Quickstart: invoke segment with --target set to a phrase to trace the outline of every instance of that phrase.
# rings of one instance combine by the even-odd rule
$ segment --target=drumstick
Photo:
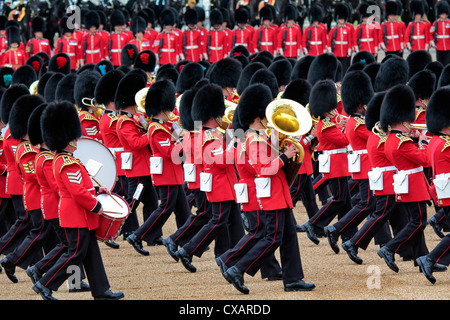
[[[108,193],[109,196],[122,208],[123,208],[121,204],[110,194]],[[95,179],[95,178],[91,176],[91,179],[100,186],[102,185]]]

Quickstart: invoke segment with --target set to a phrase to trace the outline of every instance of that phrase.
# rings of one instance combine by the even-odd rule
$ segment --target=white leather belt
[[[368,152],[368,150],[364,149],[360,150],[353,150],[352,153],[361,155],[362,154],[367,154]]]
[[[285,42],[285,45],[297,45],[297,42]]]
[[[425,39],[425,36],[423,35],[420,35],[416,36],[412,36],[412,39]]]
[[[198,47],[198,45],[193,45],[189,46],[186,46],[185,49],[197,49]]]
[[[161,52],[175,52],[175,49],[161,49]]]
[[[90,54],[99,53],[100,51],[100,49],[95,49],[97,50],[86,50],[86,53]]]
[[[322,41],[310,41],[309,43],[312,45],[321,45],[322,43]]]
[[[383,172],[390,171],[394,171],[398,169],[394,166],[387,166],[385,167],[377,167],[372,169],[374,170]]]
[[[439,39],[443,39],[450,38],[450,35],[438,35],[437,38]]]
[[[322,151],[324,155],[325,154],[327,155],[343,153],[347,153],[347,149],[345,148],[339,148],[341,149],[326,150]]]
[[[223,46],[219,46],[221,47],[209,47],[210,50],[222,50],[223,48]]]
[[[111,49],[111,52],[114,53],[121,52],[121,50],[119,49]]]
[[[450,177],[450,173],[444,173],[442,174],[436,175],[435,178],[438,179],[449,179]]]
[[[386,36],[387,39],[394,39],[399,38],[399,35],[394,35],[390,36]]]
[[[261,42],[260,44],[263,46],[269,46],[274,44],[271,42]]]
[[[374,40],[373,38],[363,38],[359,40],[362,42],[370,42]]]
[[[348,44],[348,42],[346,41],[335,41],[335,44],[342,45]]]
[[[247,47],[249,45],[246,43],[235,43],[235,46],[240,46],[238,45],[243,46]]]
[[[399,173],[402,173],[407,175],[416,173],[423,172],[423,167],[421,167],[423,166],[407,170],[399,170]]]

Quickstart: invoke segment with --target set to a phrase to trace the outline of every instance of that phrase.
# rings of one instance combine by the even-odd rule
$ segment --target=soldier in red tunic
[[[274,55],[277,48],[277,30],[272,27],[272,22],[274,18],[272,10],[268,6],[264,6],[260,11],[261,22],[262,22],[261,26],[255,30],[253,38],[254,47],[256,48],[257,52],[267,51]]]
[[[419,50],[428,50],[431,39],[430,32],[429,23],[423,20],[423,16],[425,13],[425,6],[424,1],[420,0],[413,0],[410,4],[410,9],[413,20],[408,25],[405,31],[404,36],[404,41],[406,46],[411,52]]]
[[[280,27],[277,37],[277,47],[279,51],[280,55],[284,55],[285,57],[297,59],[301,53],[302,38],[301,29],[299,25],[295,22],[298,17],[298,9],[293,5],[291,4],[286,6],[284,14],[285,20],[286,18],[286,23],[281,26]]]
[[[248,28],[248,24],[249,16],[247,10],[244,8],[238,8],[235,12],[235,18],[236,26],[231,35],[232,39],[231,40],[231,50],[237,46],[242,46],[246,47],[249,53],[251,54],[255,53],[255,49],[253,40],[254,30],[253,28]]]
[[[66,53],[70,58],[70,68],[73,72],[78,68],[79,60],[82,59],[82,52],[80,52],[79,47],[78,39],[73,35],[73,30],[67,26],[67,17],[64,17],[60,23],[60,32],[62,36],[57,40],[54,51],[55,54],[62,53]]]
[[[7,50],[1,55],[1,65],[10,67],[16,70],[21,66],[25,65],[27,59],[25,51],[20,48],[23,44],[21,41],[20,30],[18,27],[12,26],[7,28],[8,46]]]
[[[157,64],[162,65],[169,63],[174,65],[178,62],[179,52],[180,46],[179,48],[177,36],[173,31],[173,26],[175,23],[175,19],[173,14],[171,10],[165,9],[161,14],[161,24],[163,29],[157,36],[153,45],[153,50],[157,56],[158,60]]]
[[[309,17],[311,24],[306,28],[304,30],[302,38],[302,48],[305,55],[317,56],[326,52],[328,42],[327,37],[327,31],[326,27],[322,22],[324,14],[323,9],[321,5],[313,4],[310,9],[310,13]]]
[[[125,23],[125,18],[123,14],[120,10],[114,10],[111,15],[110,20],[110,24],[112,29],[113,29],[110,35],[109,44],[108,42],[109,48],[109,58],[114,67],[121,66],[121,53],[124,46],[131,40],[125,32],[123,32],[123,26]]]
[[[215,9],[211,11],[210,16],[211,28],[208,34],[207,47],[207,52],[210,64],[216,62],[226,57],[227,55],[228,42],[227,33],[223,30],[221,26],[223,21],[223,16],[219,9]]]
[[[100,19],[98,15],[95,11],[91,11],[86,14],[85,19],[85,23],[87,31],[83,36],[81,43],[81,47],[84,54],[83,60],[83,64],[96,64],[108,55],[105,51],[106,46],[105,46],[103,37],[97,32],[97,30],[100,24]]]
[[[445,1],[440,1],[435,4],[436,13],[438,18],[433,24],[430,30],[432,41],[432,46],[434,46],[436,50],[436,60],[440,62],[445,66],[450,62],[450,19],[447,18],[450,13],[450,8],[449,4]]]
[[[134,18],[131,20],[132,31],[135,38],[128,43],[134,44],[138,48],[138,52],[140,52],[146,50],[151,50],[153,44],[146,38],[144,38],[144,35],[146,26],[146,22],[142,17],[138,16]]]
[[[360,13],[362,21],[356,28],[355,32],[354,43],[353,44],[357,51],[365,51],[369,52],[376,57],[379,47],[379,39],[378,41],[380,25],[372,22],[369,24],[371,14],[370,10],[368,13],[369,4],[360,4]]]
[[[196,62],[200,61],[201,48],[202,44],[202,40],[200,31],[195,27],[198,21],[197,12],[193,9],[187,7],[184,17],[185,23],[187,27],[183,34],[183,45],[182,49],[186,60],[188,60],[192,62]]]
[[[398,5],[396,1],[388,1],[385,6],[385,13],[388,21],[383,22],[379,31],[379,38],[380,48],[387,54],[395,54],[402,57],[403,53],[404,45],[404,35],[405,27],[404,23],[397,20],[399,10]]]
[[[45,32],[46,28],[44,19],[42,17],[38,16],[31,21],[31,31],[34,37],[27,42],[26,49],[27,58],[36,54],[40,52],[44,52],[51,56],[51,48],[50,43],[48,39],[43,38],[43,33]]]

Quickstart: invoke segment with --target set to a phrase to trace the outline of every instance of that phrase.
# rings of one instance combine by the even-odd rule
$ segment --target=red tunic
[[[379,29],[372,25],[367,24],[363,23],[358,25],[355,31],[354,46],[358,48],[361,51],[367,51],[374,54],[379,44],[378,36],[379,38]]]
[[[207,48],[208,52],[209,62],[213,63],[218,61],[224,58],[227,51],[227,45],[228,47],[227,39],[228,41],[226,32],[220,29],[219,30],[211,29],[208,35],[208,46]]]
[[[121,167],[121,155],[123,152],[123,148],[118,137],[117,130],[117,124],[118,116],[114,111],[106,110],[100,119],[99,123],[99,127],[104,145],[108,148],[114,156],[117,168],[117,176],[125,176],[125,171]]]
[[[83,37],[81,44],[84,54],[84,64],[96,64],[106,57],[105,52],[105,46],[103,37],[98,33],[92,34],[86,33]]]
[[[80,52],[80,47],[77,38],[75,38],[72,34],[72,37],[68,39],[68,38],[63,37],[58,39],[55,47],[54,52],[55,54],[60,53],[66,53],[70,58],[71,66],[71,70],[75,70],[78,66],[78,62],[83,56],[82,52]]]
[[[429,44],[431,40],[430,30],[429,26],[426,22],[422,21],[417,22],[413,21],[408,24],[404,36],[404,42],[409,43],[412,51],[423,50],[427,50]]]
[[[286,25],[280,28],[277,38],[278,43],[277,46],[278,48],[283,50],[283,56],[297,58],[301,49],[302,38],[301,29],[299,25],[295,24],[291,27]]]
[[[387,22],[382,23],[379,33],[379,39],[380,45],[384,48],[389,52],[399,51],[403,49],[404,35],[405,27],[404,23],[396,22],[398,21],[392,22],[387,21]]]
[[[449,136],[442,135],[440,136],[434,136],[431,140],[428,145],[428,156],[430,160],[433,171],[433,178],[437,175],[450,173],[449,162],[450,164],[450,148],[448,148],[450,145],[450,140]],[[445,199],[437,199],[437,205],[441,207],[450,205],[450,198]]]
[[[430,32],[431,39],[434,40],[435,46],[436,46],[436,50],[441,51],[446,51],[450,50],[450,19],[443,20],[439,19],[434,22]]]
[[[202,146],[201,140],[200,133],[196,131],[190,132],[185,134],[183,138],[183,147],[184,153],[186,157],[185,162],[187,164],[194,164],[196,168],[196,182],[188,182],[188,189],[200,189],[200,173],[203,169],[201,148]]]
[[[254,47],[259,51],[264,51],[264,50],[268,51],[273,54],[274,54],[277,49],[277,30],[271,27],[266,27],[262,26],[255,31],[253,39]]]
[[[367,152],[367,142],[369,135],[372,133],[366,129],[364,118],[360,117],[351,116],[347,121],[346,126],[345,133],[354,153],[359,153],[361,168],[359,173],[356,172],[352,173],[352,178],[355,180],[364,179],[368,179],[368,172],[371,167]]]
[[[54,154],[49,151],[41,151],[36,157],[35,161],[36,169],[36,175],[41,191],[41,207],[43,215],[45,220],[55,219],[59,218],[58,210],[59,198],[59,190],[55,178],[53,174],[53,166]]]
[[[9,132],[9,127],[5,132],[5,137],[6,137],[3,141],[3,151],[6,159],[8,172],[6,180],[6,193],[10,195],[23,195],[24,186],[23,181],[17,166],[15,159],[15,153],[20,141],[12,138]]]
[[[338,25],[330,30],[328,36],[328,46],[337,57],[346,57],[350,56],[352,48],[354,31],[353,27],[350,27],[347,25],[342,26]]]
[[[130,39],[129,39],[127,34],[123,32],[120,33],[112,32],[110,36],[109,45],[109,54],[110,60],[114,67],[115,66],[120,66],[121,64],[121,52],[123,47],[128,43]]]
[[[257,175],[255,168],[250,164],[249,159],[249,155],[246,149],[246,144],[239,141],[235,156],[236,157],[235,162],[236,168],[238,172],[239,178],[239,183],[244,183],[247,185],[248,197],[248,203],[242,203],[241,206],[242,211],[256,211],[262,209],[258,201],[256,194],[256,189],[255,178]]]
[[[327,48],[327,42],[328,44],[327,35],[327,30],[325,26],[321,24],[316,25],[311,25],[306,28],[303,33],[302,40],[302,47],[308,55],[317,56],[324,53]]]
[[[99,120],[96,115],[88,111],[83,110],[79,110],[79,117],[81,124],[82,132],[82,136],[83,136],[98,140],[98,141],[102,142],[102,137],[99,126]]]
[[[384,149],[387,136],[371,133],[367,140],[367,145],[368,155],[370,162],[372,168],[387,168],[393,166],[392,162],[386,157]],[[394,195],[393,179],[393,175],[396,170],[388,170],[383,172],[383,190],[373,190],[375,196],[390,195]]]
[[[24,206],[27,211],[36,210],[41,208],[40,186],[38,182],[36,174],[35,161],[36,156],[40,151],[32,145],[29,141],[22,141],[17,147],[15,155],[16,161],[17,164],[24,183],[23,194],[23,200]]]
[[[189,29],[189,28],[184,31],[183,36],[183,52],[186,60],[188,60],[192,62],[198,62],[200,59],[201,47],[202,43],[201,34],[197,29]]]
[[[26,52],[27,58],[36,54],[40,52],[45,52],[50,58],[51,56],[51,48],[49,40],[44,38],[40,39],[33,38],[28,41],[26,47]]]

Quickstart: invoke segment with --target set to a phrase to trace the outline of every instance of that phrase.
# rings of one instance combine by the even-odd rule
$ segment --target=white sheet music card
[[[89,159],[86,164],[85,167],[91,177],[95,177],[101,168],[102,168],[103,164],[99,162],[92,159]]]

